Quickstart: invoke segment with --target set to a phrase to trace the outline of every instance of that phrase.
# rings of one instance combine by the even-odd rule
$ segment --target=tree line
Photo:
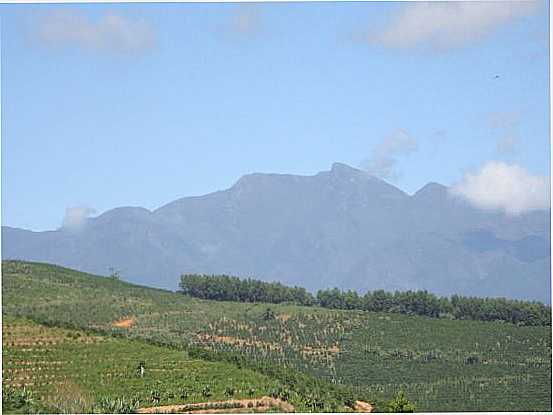
[[[538,302],[495,298],[468,297],[456,295],[449,297],[439,297],[424,290],[391,293],[383,290],[370,291],[362,295],[353,290],[344,291],[337,288],[318,291],[315,296],[302,287],[289,287],[277,282],[266,282],[250,278],[246,279],[224,275],[210,275],[186,274],[181,276],[180,292],[193,297],[212,300],[225,301],[279,303],[291,303],[306,306],[318,306],[331,309],[358,310],[377,312],[386,312],[442,318],[488,321],[502,321],[520,325],[537,326],[551,326],[551,307]]]
[[[362,296],[353,290],[343,291],[335,288],[328,290],[318,290],[316,298],[317,304],[327,308],[399,313],[439,318],[490,321],[502,321],[520,325],[541,326],[551,326],[551,308],[539,302],[515,300],[503,298],[491,298],[469,297],[454,295],[450,297],[439,297],[424,290],[401,292],[397,291],[393,293],[382,290],[370,291]]]
[[[222,275],[209,275],[187,274],[181,277],[180,287],[182,293],[191,296],[204,299],[223,301],[253,302],[278,303],[292,303],[307,306],[315,305],[315,299],[305,288],[297,287],[289,287],[277,282],[265,282],[249,278],[244,280],[237,277]]]

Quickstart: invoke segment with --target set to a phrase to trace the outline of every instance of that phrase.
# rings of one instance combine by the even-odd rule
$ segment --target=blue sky
[[[530,180],[540,188],[550,173],[549,118],[549,11],[547,2],[489,6],[476,3],[419,4],[360,2],[328,3],[204,4],[1,5],[2,193],[2,224],[36,230],[56,229],[61,225],[66,207],[90,207],[98,213],[120,206],[141,206],[152,209],[183,196],[199,195],[229,187],[242,175],[253,172],[312,174],[328,169],[335,160],[364,168],[411,194],[431,180],[450,186],[469,183],[467,177],[485,180],[479,186],[493,187],[498,174],[506,171],[518,187],[526,188]],[[499,206],[513,196],[503,193],[491,201]],[[525,206],[544,204],[531,199]]]

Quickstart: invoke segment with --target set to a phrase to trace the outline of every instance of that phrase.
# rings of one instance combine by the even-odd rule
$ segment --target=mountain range
[[[550,302],[550,210],[537,210],[514,216],[498,211],[480,209],[449,192],[446,186],[431,182],[411,196],[381,179],[341,163],[334,163],[331,169],[312,176],[255,173],[244,176],[228,189],[197,197],[183,197],[152,211],[138,207],[120,207],[88,219],[79,228],[65,227],[52,231],[36,232],[2,225],[2,257],[53,263],[97,274],[108,274],[110,268],[120,270],[123,278],[136,283],[176,290],[180,273],[223,273],[303,286],[311,290],[333,287],[363,291],[376,289],[397,290],[423,289],[442,295],[501,296]]]

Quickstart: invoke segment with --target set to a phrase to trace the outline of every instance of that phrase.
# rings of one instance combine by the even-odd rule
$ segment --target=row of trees
[[[199,298],[222,301],[257,302],[274,303],[283,303],[285,302],[308,306],[312,305],[316,302],[314,298],[305,288],[297,287],[288,287],[280,283],[274,282],[265,282],[253,279],[242,279],[235,277],[224,275],[212,276],[208,275],[186,274],[181,277],[180,288],[182,293],[188,295]]]
[[[390,293],[380,290],[369,292],[362,296],[354,291],[343,291],[336,289],[318,291],[316,299],[318,304],[323,307],[339,309],[353,309],[378,312],[389,312],[418,315],[430,317],[487,321],[502,321],[520,325],[551,326],[551,308],[541,303],[500,298],[490,298],[468,297],[456,295],[449,297],[439,297],[426,291],[411,291]]]
[[[355,290],[343,291],[337,288],[318,291],[315,297],[305,289],[300,287],[288,287],[283,284],[228,276],[186,274],[181,277],[180,287],[183,294],[204,299],[226,301],[280,303],[293,303],[306,306],[316,305],[333,309],[360,310],[378,312],[388,312],[417,315],[438,318],[465,319],[487,321],[503,321],[521,325],[544,326],[551,326],[551,308],[541,303],[500,298],[489,298],[467,297],[455,295],[451,297],[439,297],[426,291],[387,292],[383,290],[370,291],[361,296]]]

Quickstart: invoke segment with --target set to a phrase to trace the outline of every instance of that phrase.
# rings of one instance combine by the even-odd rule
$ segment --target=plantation
[[[266,396],[285,387],[281,383],[262,374],[224,362],[210,362],[190,357],[186,352],[157,346],[137,341],[96,335],[86,331],[47,327],[25,320],[5,317],[3,324],[3,388],[5,392],[14,394],[25,389],[31,396],[30,411],[61,413],[98,412],[128,412],[143,407],[176,404],[188,404],[192,410],[196,402],[215,401],[206,408],[225,409],[218,401],[231,398],[238,399]],[[291,395],[291,400],[302,408],[302,397]],[[143,365],[145,369],[142,375],[137,370],[138,365]]]
[[[51,326],[48,330],[80,329],[81,338],[47,347],[76,351],[111,348],[110,355],[116,356],[117,345],[127,342],[126,352],[136,354],[108,378],[106,368],[90,358],[89,366],[83,361],[74,366],[78,385],[83,391],[94,390],[112,397],[152,399],[151,392],[157,386],[152,378],[144,389],[143,379],[136,376],[136,365],[142,360],[146,362],[146,374],[153,367],[168,371],[176,377],[158,387],[161,403],[183,403],[204,401],[209,393],[220,400],[229,399],[230,390],[240,390],[244,398],[250,397],[239,371],[246,370],[260,376],[253,387],[257,396],[267,395],[289,401],[300,411],[346,410],[356,399],[375,402],[378,410],[386,410],[387,403],[401,391],[421,411],[551,411],[551,347],[550,326],[518,326],[511,323],[440,319],[391,313],[309,307],[287,304],[245,303],[203,300],[176,293],[137,286],[113,279],[98,277],[51,265],[9,261],[3,263],[3,316],[26,318]],[[192,360],[202,364],[221,364],[228,371],[224,377],[211,380],[191,377],[197,385],[210,385],[209,389],[195,390],[186,401],[163,394],[179,394],[173,380],[188,376],[185,362]],[[151,366],[149,354],[140,350],[157,347],[172,355],[157,366]],[[106,385],[115,379],[128,386],[102,388],[86,382],[87,377],[100,375]],[[44,361],[39,354],[21,360]],[[232,384],[224,384],[223,379],[234,379]],[[128,384],[125,376],[133,376]]]

